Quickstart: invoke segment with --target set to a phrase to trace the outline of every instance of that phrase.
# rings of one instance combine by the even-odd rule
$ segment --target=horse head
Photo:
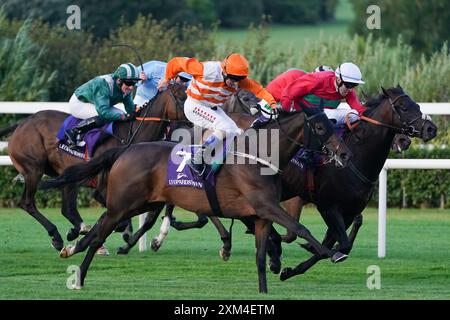
[[[186,92],[186,87],[177,83],[173,83],[168,86],[167,90],[162,91],[157,93],[155,97],[145,103],[141,109],[138,116],[142,117],[158,115],[158,116],[168,120],[177,121],[186,121],[187,119],[184,114],[184,103],[187,97]]]
[[[384,114],[383,118],[383,122],[392,128],[397,133],[402,133],[412,137],[417,137],[422,139],[426,142],[434,138],[437,132],[437,127],[428,116],[422,113],[419,105],[406,94],[400,86],[393,88],[386,89],[382,88],[381,102],[384,106],[383,110]]]
[[[352,153],[339,136],[335,132],[334,127],[324,112],[320,111],[309,117],[305,115],[305,129],[308,127],[312,134],[310,138],[311,146],[313,150],[316,150],[321,147],[323,151],[328,156],[330,160],[334,160],[337,167],[345,167],[352,156]],[[306,135],[309,130],[305,130]]]

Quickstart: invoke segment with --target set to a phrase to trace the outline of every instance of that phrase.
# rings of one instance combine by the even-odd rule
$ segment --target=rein
[[[151,107],[154,102],[160,93],[158,90],[157,94],[153,98],[146,102],[145,107],[146,108],[145,113],[142,117],[136,117],[136,119],[139,123],[136,129],[133,133],[131,133],[133,124],[133,122],[130,122],[130,128],[128,136],[130,137],[127,142],[126,147],[128,147],[132,142],[139,131],[144,121],[162,122],[171,123],[172,121],[183,122],[189,122],[185,120],[179,120],[178,113],[179,115],[178,108],[182,108],[179,103],[173,92],[171,87],[169,87],[169,93],[172,99],[174,100],[175,104],[176,115],[175,120],[167,119],[169,118],[151,117],[147,117],[147,114]],[[123,145],[124,144],[123,139],[119,139]]]
[[[412,125],[414,122],[422,118],[422,116],[418,116],[418,117],[408,122],[403,121],[400,115],[396,112],[396,108],[395,104],[400,98],[409,96],[406,94],[401,94],[393,100],[388,96],[389,102],[394,111],[394,114],[397,114],[402,122],[402,127],[390,125],[369,117],[362,115],[361,114],[360,119],[374,125],[381,126],[394,130],[394,132],[404,134],[413,137],[415,133],[419,133],[419,131],[415,129]],[[347,114],[346,119],[347,126],[351,130],[357,126],[355,125],[351,125],[349,119],[349,114]]]

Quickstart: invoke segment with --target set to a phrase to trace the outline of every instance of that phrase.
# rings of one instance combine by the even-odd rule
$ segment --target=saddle
[[[106,138],[113,134],[113,123],[109,123],[99,128],[95,128],[82,135],[82,140],[86,142],[85,146],[74,149],[69,148],[67,144],[65,143],[66,141],[65,131],[72,128],[76,127],[78,123],[83,120],[74,117],[70,114],[64,121],[58,131],[56,136],[59,142],[58,147],[61,150],[73,156],[86,160],[86,161],[92,158],[97,147],[106,140]]]

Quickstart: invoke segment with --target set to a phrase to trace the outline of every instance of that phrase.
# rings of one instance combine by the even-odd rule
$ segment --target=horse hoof
[[[120,247],[118,248],[116,253],[119,254],[128,254],[129,250],[129,248],[125,247]]]
[[[293,269],[289,267],[287,267],[283,269],[280,274],[280,280],[283,281],[287,280],[288,279],[292,276]]]
[[[343,261],[347,259],[348,257],[349,256],[340,252],[337,252],[331,257],[331,261],[334,263],[338,263]]]
[[[60,257],[62,258],[66,258],[70,257],[73,253],[74,246],[70,245],[63,247],[60,251]]]
[[[82,235],[86,235],[92,228],[92,226],[88,225],[82,224],[80,228],[79,234],[80,233]]]
[[[109,256],[109,251],[106,247],[102,246],[97,250],[96,254],[99,255],[105,256]]]
[[[281,262],[279,261],[275,262],[271,261],[269,263],[269,268],[273,274],[279,274],[281,269]]]
[[[231,252],[226,250],[222,248],[219,252],[220,257],[224,260],[222,261],[228,261],[231,255]]]
[[[68,241],[72,241],[76,239],[79,235],[80,234],[80,230],[75,228],[73,228],[69,230],[67,234],[67,239]]]
[[[157,252],[161,245],[157,240],[156,238],[153,238],[151,244],[151,249],[155,252]]]

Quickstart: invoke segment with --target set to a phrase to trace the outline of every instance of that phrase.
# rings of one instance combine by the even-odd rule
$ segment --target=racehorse
[[[285,210],[293,217],[297,220],[300,220],[302,210],[304,205],[308,204],[308,201],[304,200],[298,196],[290,199],[284,202]],[[409,137],[404,134],[399,133],[394,136],[393,143],[391,147],[391,150],[397,153],[401,153],[409,148],[411,141]],[[349,237],[350,241],[353,243],[360,226],[362,225],[362,215],[356,216],[352,225],[352,230]],[[287,232],[285,235],[281,235],[281,240],[284,242],[289,243],[293,242],[297,238],[296,235],[291,232]]]
[[[282,199],[298,196],[307,201],[316,204],[317,208],[328,227],[325,237],[322,244],[331,249],[337,240],[337,249],[341,252],[347,254],[351,251],[355,237],[359,227],[362,223],[362,212],[371,198],[377,178],[387,158],[395,133],[406,134],[411,137],[419,137],[425,141],[429,141],[436,136],[437,128],[431,121],[421,113],[419,105],[415,102],[399,87],[386,89],[382,89],[382,93],[375,97],[368,100],[366,104],[367,109],[361,118],[361,122],[344,140],[352,152],[353,156],[347,167],[337,170],[332,166],[327,165],[316,169],[314,176],[315,191],[313,195],[307,189],[308,182],[304,174],[299,171],[294,165],[289,164],[283,174],[283,194]],[[296,275],[304,273],[323,257],[307,244],[302,246],[315,254],[311,258],[293,268],[284,268],[279,276],[282,281]],[[357,217],[356,225],[348,238],[346,230]]]
[[[166,202],[193,212],[214,215],[204,191],[187,187],[172,187],[166,186],[167,163],[175,144],[168,142],[153,142],[132,145],[126,151],[122,148],[111,150],[89,163],[74,166],[65,170],[63,174],[53,181],[44,181],[42,188],[58,187],[77,182],[96,176],[101,170],[109,170],[106,200],[107,210],[88,234],[69,250],[68,257],[89,247],[80,269],[80,282],[83,286],[88,268],[98,247],[102,245],[106,238],[121,221],[145,211],[153,212],[155,220]],[[246,164],[238,165],[225,163],[216,176],[216,185],[221,191],[216,195],[224,217],[250,220],[254,223],[255,229],[257,266],[260,292],[267,292],[265,265],[267,241],[273,222],[280,224],[308,241],[315,250],[322,256],[330,257],[333,262],[343,261],[346,256],[335,250],[323,247],[304,226],[298,223],[279,206],[281,192],[278,175],[260,175],[261,164]],[[278,120],[262,126],[270,133],[275,129],[280,129],[279,150],[283,151],[279,156],[279,168],[283,169],[302,145],[303,137],[304,113],[297,112],[288,114],[281,114]],[[345,164],[351,155],[333,131],[332,125],[324,113],[319,113],[307,119],[316,139],[329,151],[335,152],[338,162]],[[266,138],[270,155],[271,143],[270,136]],[[228,154],[233,160],[236,164],[236,155]],[[121,179],[125,173],[128,179]]]
[[[14,166],[24,178],[25,185],[20,203],[20,207],[26,211],[42,225],[47,231],[52,240],[52,246],[59,251],[63,248],[64,243],[56,226],[43,215],[37,208],[35,202],[35,195],[38,185],[44,174],[55,177],[66,168],[72,165],[82,163],[81,159],[74,157],[58,149],[59,142],[56,136],[61,125],[68,115],[67,113],[47,110],[38,112],[28,117],[23,121],[5,129],[0,130],[0,137],[13,132],[8,144],[8,152]],[[96,149],[94,157],[101,154],[106,150],[122,145],[144,141],[161,140],[168,124],[172,120],[186,121],[183,110],[183,103],[186,98],[185,89],[181,86],[173,85],[165,92],[159,94],[154,100],[149,102],[140,112],[136,120],[127,122],[116,122],[113,135]],[[76,206],[76,199],[79,188],[75,185],[68,185],[62,189],[62,214],[75,226],[67,233],[67,239],[70,241],[76,238],[85,226]]]
[[[251,114],[257,111],[256,107],[252,113],[251,109],[260,101],[255,95],[245,90],[239,90],[236,94],[232,95],[230,99],[226,101],[222,107],[238,125],[242,129],[247,129],[255,119]],[[160,234],[153,238],[151,244],[152,251],[157,251],[161,246],[163,241],[167,235],[170,226],[177,230],[185,230],[195,228],[202,228],[208,221],[208,215],[199,213],[197,221],[191,222],[178,222],[173,215],[174,205],[166,204],[165,216],[160,228]],[[151,215],[147,215],[143,224],[133,235],[124,234],[125,245],[117,249],[117,254],[126,254],[135,246],[138,241],[148,230],[152,228],[155,222]],[[228,260],[231,254],[231,228],[228,232],[217,216],[210,216],[209,218],[216,228],[220,235],[223,245],[219,252],[220,255],[224,261]],[[131,220],[129,220],[128,230],[132,230],[131,224]],[[171,134],[176,134],[176,129],[171,130]],[[200,141],[193,141],[192,139],[191,143],[200,143]],[[173,141],[170,135],[169,140]],[[186,125],[181,128],[186,129]],[[195,135],[191,134],[192,138]]]

